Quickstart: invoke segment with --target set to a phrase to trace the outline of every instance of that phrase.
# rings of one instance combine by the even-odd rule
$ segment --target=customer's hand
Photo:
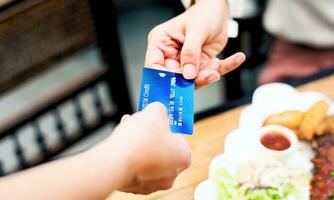
[[[131,116],[127,115],[123,117],[122,121],[113,133],[102,145],[104,145],[103,152],[112,151],[120,152],[118,156],[126,159],[122,161],[128,164],[126,166],[128,172],[121,189],[122,191],[135,193],[146,194],[159,190],[169,189],[172,185],[177,175],[190,165],[190,150],[188,145],[183,136],[171,133],[165,107],[159,103],[151,103],[144,111],[136,113]]]
[[[245,61],[245,55],[242,53],[237,53],[223,60],[216,59],[217,54],[221,52],[227,43],[227,35],[228,9],[225,0],[197,0],[196,4],[182,14],[166,22],[155,27],[150,33],[148,37],[148,43],[145,66],[161,69],[166,68],[171,71],[182,72],[185,78],[190,79],[195,79],[197,88],[219,80],[220,76],[236,68]]]
[[[0,199],[27,199],[42,200],[46,199],[51,200],[69,200],[78,199],[82,200],[105,199],[115,190],[121,190],[127,192],[146,194],[159,190],[167,189],[171,187],[177,175],[190,165],[190,152],[188,144],[181,135],[177,135],[170,132],[165,107],[159,103],[154,103],[149,105],[145,111],[136,113],[131,116],[125,116],[122,121],[111,135],[100,143],[86,151],[61,159],[56,160],[0,179]]]

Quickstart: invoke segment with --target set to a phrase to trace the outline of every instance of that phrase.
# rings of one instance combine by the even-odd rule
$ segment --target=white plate
[[[217,156],[212,160],[209,169],[209,178],[198,185],[194,195],[195,200],[218,200],[215,187],[211,178],[216,170],[217,168],[224,167],[228,169],[232,175],[235,170],[238,163],[242,160],[250,159],[256,150],[254,137],[258,129],[262,127],[264,121],[269,115],[288,110],[296,110],[305,111],[316,102],[323,99],[331,104],[328,114],[334,114],[334,104],[330,102],[330,98],[318,92],[306,92],[300,93],[292,87],[288,85],[280,83],[274,83],[261,86],[254,92],[252,104],[244,109],[240,115],[239,124],[239,128],[229,133],[225,141],[224,148],[224,153]],[[311,170],[313,166],[310,160],[313,156],[313,152],[309,144],[304,142],[299,142],[298,151],[291,158],[292,162],[296,162],[302,164],[305,169]],[[308,196],[309,192],[309,188],[305,188],[305,196]]]

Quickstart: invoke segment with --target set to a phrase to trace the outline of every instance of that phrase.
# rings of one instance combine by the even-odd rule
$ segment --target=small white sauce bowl
[[[294,132],[290,129],[283,126],[277,125],[269,125],[261,128],[257,137],[257,141],[256,144],[258,148],[258,153],[262,156],[273,158],[286,159],[290,157],[298,148],[298,140]],[[280,134],[286,137],[290,142],[290,147],[284,150],[274,150],[270,149],[262,144],[261,140],[265,134],[275,132]]]

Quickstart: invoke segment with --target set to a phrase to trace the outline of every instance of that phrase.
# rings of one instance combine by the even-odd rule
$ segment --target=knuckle
[[[183,159],[181,161],[181,165],[182,169],[185,169],[189,167],[191,163],[191,154],[190,153],[186,153],[183,157]]]
[[[160,25],[158,25],[154,27],[149,33],[147,37],[148,40],[151,40],[154,36],[160,32]]]
[[[156,189],[150,188],[141,188],[140,191],[134,193],[134,194],[137,193],[143,195],[148,195],[156,191]]]
[[[188,144],[185,140],[183,141],[184,145],[183,143],[182,148],[181,152],[183,152],[178,155],[180,155],[179,160],[180,158],[180,166],[181,170],[183,170],[189,167],[191,163],[191,152]]]
[[[154,34],[153,30],[151,30],[147,36],[147,41],[150,41],[152,38]]]
[[[170,189],[173,185],[173,181],[166,181],[168,182],[163,182],[165,183],[161,184],[159,189],[162,190],[166,190]]]

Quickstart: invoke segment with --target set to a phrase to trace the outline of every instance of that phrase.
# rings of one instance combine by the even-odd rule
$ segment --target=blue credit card
[[[193,133],[194,117],[194,89],[195,85],[193,80],[186,80],[182,74],[171,72],[147,68],[144,67],[142,73],[142,77],[140,89],[140,95],[138,109],[140,111],[146,108],[147,105],[153,102],[161,102],[167,108],[170,127],[172,132],[179,133],[187,134],[191,135]]]

